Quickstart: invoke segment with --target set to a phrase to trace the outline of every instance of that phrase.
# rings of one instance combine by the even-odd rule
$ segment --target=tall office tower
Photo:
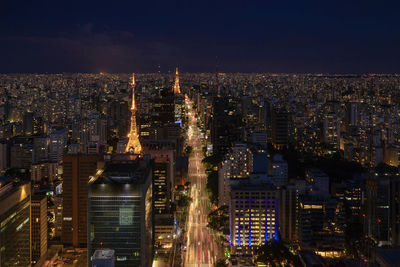
[[[298,219],[299,221],[299,241],[301,249],[311,249],[317,252],[321,255],[330,257],[343,255],[344,245],[344,216],[343,205],[328,195],[317,195],[311,196],[305,195],[300,198]]]
[[[174,84],[173,89],[174,94],[179,94],[181,93],[180,89],[179,78],[178,68],[176,68],[175,76],[175,80]]]
[[[129,104],[127,101],[123,101],[123,100],[119,101],[113,100],[115,101],[110,101],[109,105],[108,103],[107,115],[111,117],[113,121],[118,125],[116,125],[117,131],[117,136],[121,137],[126,135],[128,133],[129,129]]]
[[[249,148],[246,144],[238,143],[236,143],[233,147],[230,156],[232,162],[231,171],[231,178],[234,179],[240,178],[244,178],[248,177],[253,170],[253,154]]]
[[[273,156],[271,173],[272,171],[272,180],[275,185],[275,186],[279,187],[287,184],[288,182],[288,165],[286,161],[284,160],[282,155],[278,154],[277,154]]]
[[[50,160],[54,161],[59,162],[61,161],[64,154],[64,150],[66,149],[67,143],[67,134],[65,130],[66,129],[56,129],[50,134],[49,155]]]
[[[232,245],[237,252],[241,252],[245,254],[250,252],[254,249],[272,239],[278,240],[278,221],[279,199],[279,194],[275,187],[270,183],[256,183],[242,181],[236,184],[232,184],[231,188],[230,215],[230,229]]]
[[[282,149],[288,146],[289,124],[289,116],[288,112],[282,109],[276,109],[272,107],[271,116],[271,131],[272,143],[276,149]]]
[[[26,266],[30,266],[31,262],[30,249],[30,242],[31,238],[30,227],[30,210],[31,200],[30,202],[31,187],[29,183],[16,182],[9,178],[0,178],[0,228],[1,232],[0,239],[1,248],[0,255],[0,266],[5,267]]]
[[[154,214],[164,214],[169,212],[170,203],[171,197],[171,182],[168,175],[169,167],[169,159],[166,157],[156,157],[153,161],[153,177],[152,181],[153,193],[153,210]]]
[[[223,161],[218,171],[218,179],[219,191],[218,202],[220,206],[229,204],[231,185],[231,179],[239,179],[248,178],[253,171],[253,154],[246,144],[238,143],[233,146],[231,153],[226,155],[226,160]]]
[[[141,124],[156,124],[160,125],[173,124],[175,121],[175,106],[174,104],[175,96],[169,88],[163,88],[159,90],[159,94],[153,98],[153,102],[151,111],[152,115],[150,118],[145,119],[141,118]]]
[[[389,176],[381,174],[375,175],[371,172],[371,176],[367,179],[365,187],[366,191],[365,193],[366,197],[363,204],[365,213],[363,215],[364,230],[367,235],[375,239],[381,245],[398,245],[400,235],[399,232],[399,202],[398,198],[399,192],[399,180],[397,176]]]
[[[152,222],[152,187],[151,183],[152,177],[152,173],[149,161],[130,154],[124,154],[120,155],[116,155],[109,160],[105,162],[105,168],[103,174],[89,183],[88,202],[88,228],[90,232],[88,235],[88,255],[93,255],[96,250],[107,248],[115,251],[115,266],[151,266],[153,257],[152,256],[153,229]]]
[[[344,195],[344,202],[346,206],[347,207],[348,207],[350,212],[349,217],[350,215],[350,221],[355,222],[359,221],[361,210],[361,204],[363,196],[362,187],[363,187],[361,182],[354,180],[347,180],[345,184]]]
[[[167,187],[169,191],[166,196],[171,196],[171,199],[173,199],[171,190],[175,187],[176,182],[176,151],[177,149],[176,142],[168,140],[143,140],[143,151],[145,155],[149,155],[153,158],[165,158],[165,162],[168,163],[167,178],[168,179],[167,183]]]
[[[48,230],[47,223],[47,195],[33,195],[31,199],[31,250],[32,264],[36,264],[40,259],[40,258],[46,254],[47,250],[47,234],[48,236],[47,228]]]
[[[296,185],[289,184],[280,188],[279,219],[279,229],[282,240],[288,243],[294,244],[293,243],[297,242],[297,237],[298,225],[297,221],[298,213],[298,194],[296,189]]]
[[[358,124],[358,104],[354,102],[351,102],[346,104],[346,118],[345,120],[347,128],[351,127],[352,126],[357,126]]]
[[[340,147],[340,118],[335,113],[331,112],[326,114],[325,115],[323,121],[323,142],[333,147],[333,149],[339,149]]]
[[[49,148],[49,137],[45,135],[41,135],[43,136],[38,136],[34,137],[33,142],[33,162],[36,163],[48,160]]]
[[[231,171],[231,167],[232,163],[230,159],[225,159],[221,164],[218,170],[218,206],[229,205],[230,199],[230,187]]]
[[[31,112],[25,112],[23,116],[23,131],[25,135],[29,135],[33,134],[33,113]]]
[[[33,119],[33,134],[36,135],[43,134],[44,132],[44,125],[43,118],[39,116],[34,116]]]
[[[39,182],[51,183],[57,178],[58,172],[58,163],[56,162],[42,162],[44,163],[36,164],[32,164],[31,167],[31,181],[34,182],[41,183]]]
[[[68,155],[63,158],[63,213],[61,241],[64,244],[76,247],[86,247],[87,243],[87,187],[89,179],[89,176],[95,175],[98,164],[97,164],[101,157],[97,155],[86,155],[78,154],[76,155]]]
[[[135,96],[135,79],[133,74],[132,79],[132,94],[131,115],[131,124],[130,131],[128,135],[129,138],[128,143],[126,147],[126,153],[137,154],[141,154],[142,152],[142,148],[139,139],[139,135],[137,126],[136,121],[136,117]]]
[[[239,125],[242,124],[242,120],[237,109],[237,102],[231,99],[219,97],[213,97],[212,112],[210,121],[207,125],[211,124],[211,140],[213,153],[216,154],[225,155],[230,149],[233,143],[240,140],[242,136],[241,131]]]

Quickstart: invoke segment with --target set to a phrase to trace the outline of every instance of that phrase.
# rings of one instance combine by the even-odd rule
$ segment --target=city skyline
[[[361,266],[396,267],[400,261],[400,64],[400,22],[397,18],[400,2],[290,1],[159,1],[43,1],[36,2],[9,1],[3,4],[0,25],[0,267],[28,266],[37,267],[61,266],[116,267],[259,267],[272,266],[309,267]]]

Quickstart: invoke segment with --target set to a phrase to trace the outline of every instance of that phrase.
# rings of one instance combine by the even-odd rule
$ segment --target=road
[[[188,140],[188,144],[194,148],[189,158],[188,177],[192,185],[191,196],[193,200],[189,208],[187,228],[187,241],[184,266],[193,267],[213,266],[218,258],[218,254],[220,249],[216,240],[216,237],[211,230],[207,228],[207,216],[209,212],[209,200],[205,190],[207,177],[202,162],[203,157],[202,148],[202,141],[200,138],[200,131],[197,126],[193,110],[188,110],[189,119]],[[189,103],[186,108],[190,108]]]

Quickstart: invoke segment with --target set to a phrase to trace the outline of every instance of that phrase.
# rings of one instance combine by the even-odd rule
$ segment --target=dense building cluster
[[[220,236],[218,248],[206,259],[214,264],[222,258],[234,266],[285,264],[293,266],[342,266],[375,264],[381,266],[397,257],[400,244],[399,173],[400,139],[400,75],[235,74],[180,74],[177,69],[173,74],[112,74],[54,74],[0,75],[0,211],[1,233],[0,266],[44,266],[48,264],[69,264],[75,261],[88,266],[149,266],[166,262],[170,266],[182,266],[191,258],[189,225],[195,215],[207,219],[209,228]],[[206,175],[206,189],[192,183],[200,170],[193,155],[200,152]],[[264,257],[274,249],[287,252],[283,258]],[[199,203],[206,203],[210,214],[200,214]],[[191,199],[200,194],[198,190],[207,190],[208,198]],[[202,147],[190,147],[189,139],[201,143]]]

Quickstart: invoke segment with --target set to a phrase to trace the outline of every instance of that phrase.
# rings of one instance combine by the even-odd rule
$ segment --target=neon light
[[[251,217],[252,211],[251,213],[252,204],[252,200],[249,200],[249,247],[253,246],[252,245],[251,238]]]
[[[240,221],[240,217],[241,219],[240,215],[240,211],[239,212],[238,228],[238,244],[239,248],[241,245],[241,241],[240,228],[240,224],[241,226]]]

